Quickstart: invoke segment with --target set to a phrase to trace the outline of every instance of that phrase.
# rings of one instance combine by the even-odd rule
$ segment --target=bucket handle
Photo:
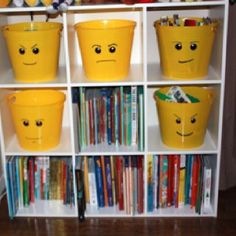
[[[12,104],[16,103],[16,96],[12,96],[9,98],[9,102]]]

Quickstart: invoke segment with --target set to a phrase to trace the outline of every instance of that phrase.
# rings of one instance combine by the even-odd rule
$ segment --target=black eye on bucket
[[[24,48],[20,48],[19,51],[19,52],[21,55],[25,54],[25,49]]]
[[[178,43],[175,45],[175,49],[180,50],[182,49],[182,44],[180,43]]]
[[[193,43],[190,45],[190,49],[192,50],[196,50],[197,48],[197,44]]]
[[[191,123],[195,123],[196,122],[196,118],[191,118]]]
[[[99,54],[101,53],[101,48],[100,47],[96,47],[95,50],[96,53]]]
[[[39,52],[39,48],[33,48],[32,51],[34,54],[38,54]]]
[[[177,118],[176,121],[177,124],[180,124],[181,123],[181,119],[179,118]]]
[[[114,53],[116,51],[116,47],[113,46],[109,48],[109,52],[112,53]]]
[[[41,127],[43,124],[44,123],[40,120],[37,120],[36,122],[36,126]]]
[[[24,120],[23,123],[24,126],[27,127],[29,126],[29,121],[28,120]]]

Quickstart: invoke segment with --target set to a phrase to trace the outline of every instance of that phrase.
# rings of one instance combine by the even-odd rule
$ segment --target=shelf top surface
[[[179,1],[173,2],[165,2],[165,0],[160,0],[159,2],[149,3],[124,4],[111,3],[107,4],[78,4],[71,6],[70,7],[69,5],[68,12],[76,10],[84,10],[91,9],[89,10],[98,9],[126,9],[124,8],[131,9],[129,8],[135,9],[142,8],[163,7],[177,7],[181,6],[182,7],[187,6],[185,7],[192,6],[205,6],[224,5],[228,3],[229,2],[225,0],[213,1],[201,1],[183,2]],[[1,8],[0,9],[0,13],[9,12],[20,12],[39,11],[46,11],[46,7],[44,6],[28,7],[15,7],[12,3],[9,7]]]

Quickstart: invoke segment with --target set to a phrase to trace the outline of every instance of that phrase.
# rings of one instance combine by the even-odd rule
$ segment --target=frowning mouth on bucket
[[[96,63],[109,62],[116,62],[116,60],[112,59],[108,60],[97,60]]]
[[[23,64],[28,66],[29,65],[36,65],[37,63],[38,62],[27,63],[23,62]]]

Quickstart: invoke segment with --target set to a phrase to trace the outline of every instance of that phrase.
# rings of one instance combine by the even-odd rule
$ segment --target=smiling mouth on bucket
[[[186,134],[183,134],[177,131],[176,133],[180,136],[184,136],[185,137],[190,136],[194,133],[192,132]]]
[[[188,60],[182,60],[184,61],[180,60],[178,62],[182,64],[192,62],[194,59],[193,58]]]
[[[23,62],[24,65],[34,65],[38,63],[35,62],[31,63],[27,63]]]

